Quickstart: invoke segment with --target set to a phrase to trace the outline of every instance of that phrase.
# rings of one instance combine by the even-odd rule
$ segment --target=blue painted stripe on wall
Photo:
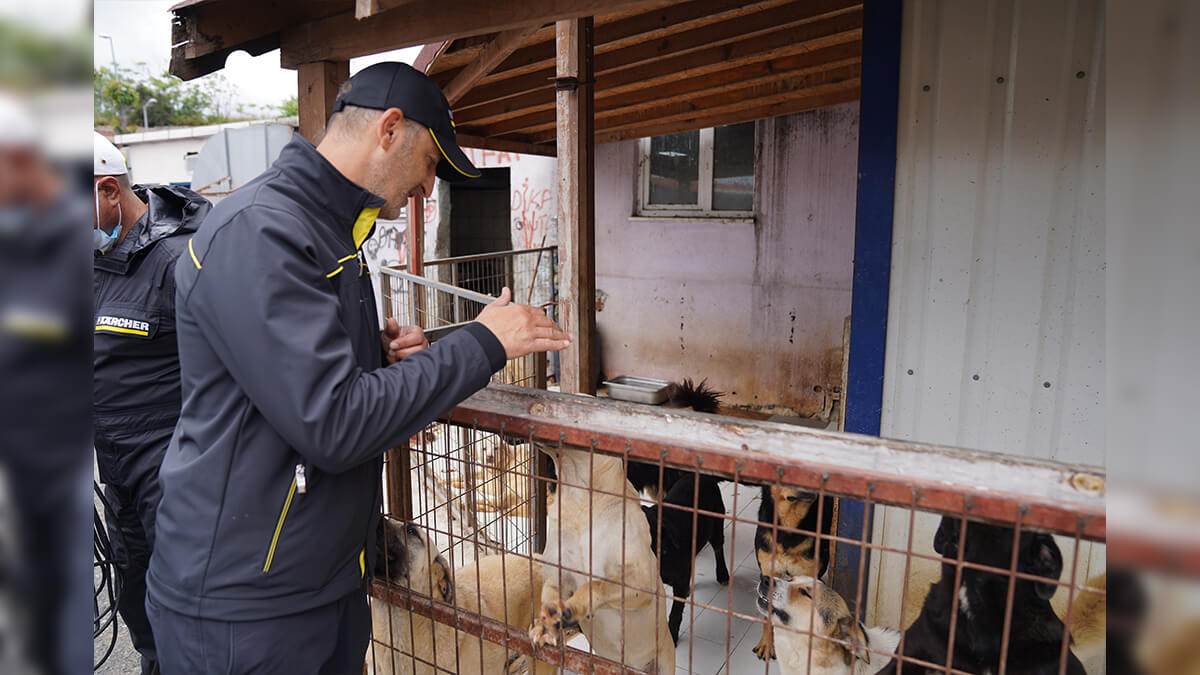
[[[862,80],[860,102],[860,129],[851,329],[846,404],[846,432],[880,435],[892,243],[902,20],[902,0],[865,0],[864,11]],[[846,544],[836,548],[834,587],[852,605],[858,597],[866,598],[867,577],[865,571],[860,596],[858,586],[859,568],[870,569],[870,551]],[[838,536],[862,539],[865,527],[870,538],[871,514],[863,501],[842,500],[839,509]],[[862,602],[857,610],[863,614]]]

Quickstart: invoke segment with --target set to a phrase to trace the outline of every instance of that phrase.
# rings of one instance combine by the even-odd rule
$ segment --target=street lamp
[[[147,110],[148,106],[158,101],[153,97],[148,100],[145,103],[142,107],[143,117],[143,128],[149,128]]]
[[[114,75],[116,74],[117,68],[117,63],[115,57],[115,51],[113,38],[109,35],[103,34],[97,34],[97,38],[109,40],[110,52]]]

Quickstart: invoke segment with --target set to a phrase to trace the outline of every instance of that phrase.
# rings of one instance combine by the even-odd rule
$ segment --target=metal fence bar
[[[827,489],[834,494],[901,506],[911,504],[913,487],[921,490],[916,508],[960,513],[969,499],[973,504],[971,515],[1012,525],[1022,505],[1028,505],[1024,525],[1073,536],[1080,518],[1084,518],[1083,537],[1094,540],[1103,539],[1105,531],[1104,471],[1100,468],[802,428],[789,425],[728,418],[715,425],[710,416],[678,410],[665,411],[646,406],[493,385],[471,397],[448,416],[448,421],[469,417],[484,429],[497,429],[502,422],[518,434],[535,428],[537,438],[554,441],[562,434],[568,444],[586,447],[594,436],[601,451],[619,455],[629,442],[629,456],[643,461],[659,459],[661,449],[667,447],[666,464],[677,467],[693,466],[696,454],[704,456],[705,472],[732,477],[737,460],[745,462],[741,474],[749,480],[774,481],[778,467],[784,469],[787,484],[813,489],[819,488],[824,474],[829,474]]]

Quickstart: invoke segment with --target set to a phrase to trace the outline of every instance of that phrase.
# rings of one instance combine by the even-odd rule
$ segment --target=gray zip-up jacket
[[[506,362],[503,346],[485,326],[474,322],[422,351],[385,368],[372,285],[360,250],[383,200],[349,181],[297,134],[268,171],[217,205],[190,241],[176,268],[176,320],[182,375],[182,413],[159,474],[163,495],[157,518],[157,537],[147,580],[150,595],[167,608],[186,615],[233,621],[276,617],[311,609],[363,590],[374,556],[373,536],[381,498],[382,454],[476,391]]]

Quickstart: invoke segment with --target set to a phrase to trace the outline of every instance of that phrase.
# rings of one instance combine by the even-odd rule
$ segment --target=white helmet
[[[94,176],[110,176],[127,174],[128,170],[124,156],[108,139],[98,132],[94,132]]]

